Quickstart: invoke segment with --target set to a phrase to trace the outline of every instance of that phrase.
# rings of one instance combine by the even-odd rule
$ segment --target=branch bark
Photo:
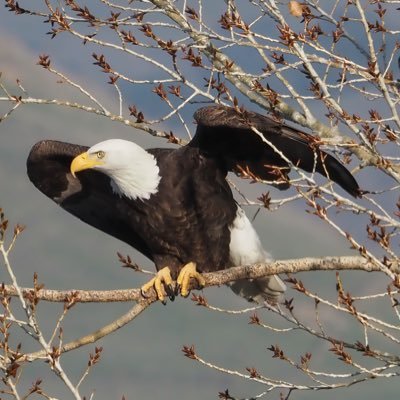
[[[220,271],[203,274],[206,282],[205,287],[221,285],[235,280],[257,278],[278,274],[320,270],[321,271],[344,270],[362,270],[367,272],[380,271],[379,267],[362,257],[343,256],[340,257],[308,258],[276,261],[269,263],[261,263],[248,266],[235,267]],[[89,334],[65,344],[59,350],[61,354],[95,342],[125,325],[134,319],[153,303],[157,300],[154,290],[147,299],[141,295],[139,289],[116,290],[106,291],[92,291],[80,290],[62,291],[42,289],[35,292],[35,299],[57,302],[67,301],[72,295],[75,302],[103,302],[126,301],[138,301],[129,311],[105,326]],[[46,351],[42,350],[37,352],[26,354],[20,358],[20,362],[33,360],[47,357]],[[4,295],[16,296],[18,291],[11,285],[4,285]],[[25,297],[32,296],[33,288],[22,288]]]
[[[382,272],[380,267],[362,257],[356,256],[340,256],[336,257],[308,258],[281,260],[268,263],[260,263],[252,265],[242,266],[203,274],[206,282],[205,287],[222,285],[234,281],[242,279],[250,279],[259,278],[272,275],[303,272],[308,271],[359,270],[370,272],[374,271],[378,272]],[[78,289],[64,290],[41,289],[35,293],[36,299],[53,302],[66,302],[73,295],[74,301],[83,303],[94,302],[120,302],[137,301],[142,299],[140,289],[129,289],[107,290],[102,291],[94,290],[82,290]],[[17,296],[17,291],[15,287],[11,285],[4,285],[4,295]],[[33,288],[21,288],[25,298],[32,296]],[[155,299],[155,294],[151,293],[149,300]]]

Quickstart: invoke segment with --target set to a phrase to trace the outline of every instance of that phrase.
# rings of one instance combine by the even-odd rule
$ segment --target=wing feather
[[[70,165],[73,158],[88,149],[87,147],[58,141],[44,140],[34,145],[27,159],[27,173],[29,178],[37,188],[67,211],[88,224],[129,244],[152,260],[152,255],[145,243],[131,228],[129,218],[130,209],[127,200],[121,198],[112,191],[109,178],[100,172],[89,170],[80,172],[77,178],[73,178],[70,172]]]
[[[270,143],[293,164],[308,172],[317,172],[337,183],[350,194],[356,197],[360,196],[361,192],[357,182],[344,165],[331,155],[319,149],[315,138],[311,135],[257,113],[244,111],[240,113],[233,108],[222,106],[209,106],[197,110],[194,117],[198,125],[195,136],[189,145],[199,148],[219,160],[227,170],[238,172],[249,169],[254,175],[265,180],[277,180],[277,169],[279,169],[285,183],[286,177],[290,170],[290,165],[269,145],[264,142],[257,133],[252,130],[252,126],[263,135],[266,141]],[[289,185],[283,183],[279,188],[284,189]]]

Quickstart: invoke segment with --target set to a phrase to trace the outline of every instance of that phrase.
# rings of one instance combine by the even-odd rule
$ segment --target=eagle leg
[[[156,292],[158,299],[164,304],[166,304],[164,297],[164,293],[163,286],[164,285],[166,293],[172,302],[175,297],[173,287],[173,283],[169,267],[164,267],[156,273],[155,277],[141,287],[142,296],[146,297],[145,294],[149,289],[154,288]]]
[[[196,270],[196,265],[194,262],[190,262],[184,266],[181,270],[177,279],[177,285],[180,290],[180,292],[183,297],[187,297],[191,291],[189,289],[190,285],[190,279],[192,278],[196,279],[200,288],[205,286],[205,280],[203,276]]]

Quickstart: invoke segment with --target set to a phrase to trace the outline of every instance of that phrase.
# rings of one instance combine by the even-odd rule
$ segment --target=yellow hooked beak
[[[104,162],[97,158],[96,154],[91,155],[87,152],[84,152],[74,158],[70,166],[70,170],[73,177],[76,177],[76,172],[92,168],[96,166],[104,164]]]

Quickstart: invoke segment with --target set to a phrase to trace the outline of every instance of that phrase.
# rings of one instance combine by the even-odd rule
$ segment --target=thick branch
[[[347,256],[341,257],[307,258],[287,260],[280,260],[268,263],[261,263],[248,266],[233,267],[228,269],[210,273],[205,273],[204,276],[206,282],[205,287],[221,285],[233,281],[241,279],[259,278],[270,275],[320,270],[321,271],[344,270],[361,270],[369,272],[376,271],[381,271],[378,266],[361,257]],[[126,289],[99,291],[91,290],[82,290],[74,289],[67,291],[44,289],[35,292],[35,297],[40,300],[59,302],[69,301],[69,297],[73,296],[75,302],[119,302],[136,301],[142,298],[139,289]],[[11,285],[5,285],[5,291],[7,295],[16,296],[18,291]],[[33,288],[21,288],[25,298],[32,297]]]
[[[258,278],[274,274],[293,273],[304,271],[323,270],[327,271],[338,270],[363,270],[368,272],[375,271],[380,271],[378,267],[361,257],[327,257],[323,258],[309,258],[262,263],[249,266],[236,267],[225,270],[203,274],[206,281],[205,287],[224,284],[240,279]],[[103,291],[59,291],[42,289],[36,293],[36,298],[51,301],[66,301],[72,297],[78,302],[132,301],[136,299],[137,303],[129,311],[105,326],[89,334],[63,345],[59,350],[63,353],[97,341],[103,337],[117,330],[134,319],[156,300],[155,292],[147,298],[143,298],[138,289]],[[44,358],[48,355],[42,350],[37,352],[24,355],[20,361],[32,361],[38,358]],[[11,286],[5,286],[5,290],[8,295],[16,295],[15,289]],[[24,288],[24,296],[32,296],[32,289]]]

